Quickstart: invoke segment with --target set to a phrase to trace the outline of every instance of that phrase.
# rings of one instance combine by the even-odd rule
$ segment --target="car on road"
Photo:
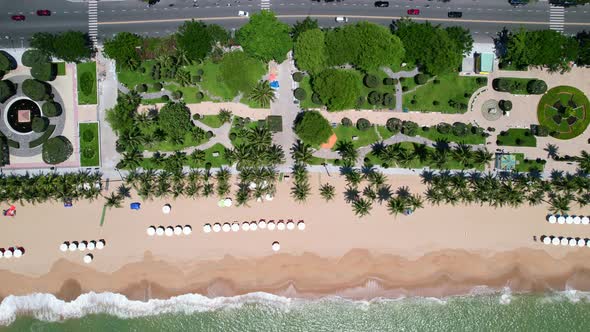
[[[455,11],[452,11],[448,12],[448,17],[451,18],[461,18],[462,16],[462,12]]]
[[[12,15],[11,18],[12,20],[17,21],[24,21],[25,19],[25,15]]]
[[[51,16],[51,11],[46,9],[42,10],[37,10],[36,12],[37,16]]]
[[[239,11],[238,14],[238,16],[243,17],[249,17],[249,12],[245,11]]]
[[[409,9],[407,12],[408,15],[418,15],[420,14],[420,10],[418,9]]]
[[[348,22],[348,18],[347,17],[339,16],[335,18],[335,21],[339,23],[344,23]]]
[[[389,2],[387,1],[375,1],[374,6],[377,7],[389,7]]]

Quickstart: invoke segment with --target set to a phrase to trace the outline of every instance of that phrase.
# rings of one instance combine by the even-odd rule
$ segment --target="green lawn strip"
[[[310,165],[321,165],[324,163],[328,164],[329,165],[333,165],[335,160],[336,159],[329,159],[312,156],[312,157],[308,163]]]
[[[190,154],[187,154],[187,161],[184,165],[193,168],[205,168],[206,164],[210,163],[212,168],[217,168],[229,164],[225,156],[225,147],[218,143],[211,147],[204,150],[205,154],[205,158],[204,162],[195,163],[190,160]],[[154,164],[153,160],[150,158],[144,158],[140,163],[140,167],[147,169],[159,169],[163,166]],[[216,152],[219,152],[219,156],[215,157],[212,155]]]
[[[53,64],[56,65],[57,70],[57,74],[58,76],[62,76],[66,75],[66,69],[65,62],[58,62]]]
[[[99,130],[98,123],[80,123],[79,126],[80,148],[80,162],[82,167],[100,166],[100,157]],[[89,132],[92,133],[92,140],[88,141],[87,140],[85,132]]]
[[[445,140],[449,142],[463,143],[468,144],[485,144],[486,140],[483,136],[471,133],[471,129],[472,125],[468,123],[469,133],[465,136],[457,136],[452,133],[446,134],[442,134],[437,130],[435,126],[430,128],[425,132],[421,126],[417,132],[417,136],[420,136],[424,138],[429,139],[433,141],[441,140]]]
[[[507,135],[503,136],[500,134],[498,134],[497,139],[497,145],[510,146],[536,147],[536,137],[531,133],[529,129],[511,128],[506,131]],[[520,139],[520,144],[517,144],[515,140]],[[525,136],[528,131],[529,135]]]
[[[85,63],[77,63],[77,76],[78,104],[81,105],[89,104],[92,105],[97,104],[97,91],[96,68],[96,62],[87,62]],[[81,81],[82,77],[91,77],[84,73],[91,75],[92,88],[89,93],[85,93],[81,87]]]
[[[402,88],[402,92],[404,93],[413,89],[417,86],[418,86],[415,81],[414,77],[406,77],[402,80],[404,81],[400,81]],[[405,86],[407,88],[406,91],[403,91],[404,89]]]
[[[537,171],[542,172],[544,169],[545,164],[537,162],[537,160],[536,159],[530,160],[525,160],[524,154],[522,153],[513,153],[517,161],[515,170],[519,172],[526,172]]]
[[[222,126],[223,125],[221,121],[219,120],[219,116],[217,115],[204,115],[197,121],[199,121],[208,126],[212,128],[218,128]]]
[[[202,69],[204,72],[202,80],[199,84],[202,88],[210,93],[210,94],[221,98],[225,101],[229,101],[237,95],[230,90],[222,81],[220,70],[220,66],[217,64],[215,64],[209,60],[205,60],[203,64],[195,69]]]
[[[146,148],[146,150],[154,152],[157,151],[163,152],[166,151],[171,151],[182,150],[186,148],[200,145],[208,141],[206,138],[200,141],[195,141],[193,137],[190,133],[187,133],[183,144],[176,144],[168,141],[164,141],[158,142],[152,146]]]
[[[418,111],[450,113],[465,113],[459,109],[449,106],[449,101],[452,100],[458,103],[468,104],[471,95],[480,87],[477,83],[475,77],[462,77],[455,73],[451,73],[442,75],[435,77],[441,82],[434,85],[434,79],[425,84],[417,87],[413,92],[405,93],[403,99],[403,107],[411,110]],[[438,101],[439,105],[433,105],[433,101]],[[412,99],[416,100],[415,104],[411,103]],[[463,96],[466,92],[470,97]]]
[[[579,135],[585,131],[590,122],[590,102],[583,92],[573,87],[567,86],[559,86],[549,90],[541,99],[538,106],[537,113],[539,123],[549,129],[551,136],[560,139],[570,139]],[[558,100],[564,105],[568,105],[570,100],[574,102],[577,107],[573,111],[578,120],[570,126],[567,122],[567,117],[563,117],[560,123],[555,123],[554,116],[558,115],[558,111],[553,107]]]
[[[299,83],[299,87],[304,89],[306,91],[307,95],[305,99],[300,101],[300,104],[301,108],[305,109],[314,108],[318,108],[322,106],[320,105],[314,104],[312,101],[312,96],[313,92],[311,86],[311,79],[309,75],[305,75],[302,81],[300,82]]]
[[[515,83],[520,83],[521,88],[510,91],[508,92],[515,95],[527,95],[531,94],[527,91],[527,85],[529,81],[534,80],[534,78],[516,78],[501,77],[494,79],[497,80],[502,80]],[[494,86],[494,90],[498,91],[500,90],[497,90]]]
[[[153,105],[161,103],[165,103],[168,102],[162,99],[163,98],[148,99],[144,99],[142,98],[141,104],[144,105]]]
[[[370,128],[366,130],[362,131],[358,129],[354,126],[346,127],[342,125],[338,125],[333,131],[336,135],[338,137],[338,141],[351,141],[356,149],[365,146],[373,144],[379,140],[374,128]],[[331,150],[335,150],[338,144],[337,142]],[[355,140],[351,139],[354,135],[359,139]]]
[[[53,133],[55,130],[56,126],[54,125],[49,125],[44,133],[38,138],[29,142],[29,148],[33,148],[38,146],[46,142]]]
[[[157,62],[154,60],[147,60],[141,64],[140,68],[145,68],[145,72],[143,73],[139,70],[130,70],[126,68],[120,68],[117,73],[117,77],[119,82],[123,84],[130,89],[134,89],[137,85],[142,84],[147,84],[149,89],[152,89],[151,85],[158,82],[151,77],[151,67]]]
[[[385,126],[377,125],[377,129],[383,141],[393,136],[393,133],[386,128]]]
[[[163,87],[169,91],[168,96],[172,99],[172,93],[177,90],[182,91],[182,100],[186,103],[191,103],[189,104],[197,103],[208,100],[207,95],[202,99],[197,99],[197,94],[200,90],[198,87],[190,86],[183,87],[175,84],[167,84]]]

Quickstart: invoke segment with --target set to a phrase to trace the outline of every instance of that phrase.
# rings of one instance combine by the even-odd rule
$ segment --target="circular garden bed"
[[[40,116],[41,112],[39,107],[34,101],[24,98],[16,100],[10,104],[7,114],[7,121],[10,127],[15,131],[22,134],[26,134],[32,132],[33,128],[32,127],[33,119]]]
[[[590,122],[590,102],[583,92],[576,88],[569,86],[559,86],[551,89],[542,97],[539,103],[537,111],[538,120],[541,125],[547,127],[551,136],[560,139],[571,139],[583,133]]]

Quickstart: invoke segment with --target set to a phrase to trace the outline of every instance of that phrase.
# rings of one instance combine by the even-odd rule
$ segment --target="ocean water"
[[[355,301],[332,297],[311,300],[307,299],[291,299],[264,293],[256,293],[228,298],[209,299],[199,295],[185,295],[166,300],[154,300],[147,302],[129,301],[117,294],[84,294],[73,302],[65,303],[45,293],[23,297],[6,297],[0,305],[0,319],[4,325],[0,331],[227,331],[430,331],[590,331],[590,297],[588,293],[571,290],[545,294],[512,294],[508,291],[475,295],[455,296],[441,299],[427,298],[376,299],[369,301]]]

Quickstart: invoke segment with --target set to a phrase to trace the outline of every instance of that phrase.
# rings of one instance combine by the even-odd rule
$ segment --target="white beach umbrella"
[[[230,232],[231,230],[231,225],[228,223],[224,223],[222,227],[223,232]]]
[[[75,242],[71,242],[69,245],[68,249],[70,250],[68,251],[73,251],[77,250],[77,243]]]
[[[267,201],[271,201],[275,198],[270,194],[266,194],[265,197],[265,198]]]
[[[243,231],[249,231],[250,229],[250,223],[248,222],[243,222],[241,227]]]
[[[232,205],[233,204],[231,199],[230,198],[226,198],[224,201],[224,205],[227,207],[231,207]]]
[[[171,212],[171,208],[170,204],[165,204],[162,208],[162,212],[165,214],[169,214]]]
[[[165,231],[165,235],[169,237],[173,235],[174,233],[174,228],[170,226],[169,226],[167,227],[166,227]]]
[[[257,186],[256,183],[252,182],[249,184],[249,189],[253,190],[256,189]]]
[[[83,251],[86,250],[87,246],[87,242],[85,241],[83,241],[79,243],[78,248],[79,251]]]
[[[560,245],[560,239],[557,237],[553,237],[552,240],[552,244],[556,246],[559,245]]]
[[[578,247],[582,247],[586,246],[586,241],[583,239],[578,239],[577,242]]]
[[[106,244],[104,240],[102,240],[102,239],[98,241],[96,245],[96,249],[101,250],[105,247]]]
[[[275,229],[276,225],[274,221],[269,221],[267,224],[267,229],[271,231],[273,231]]]
[[[178,225],[177,224],[174,228],[174,234],[178,236],[178,235],[182,235],[183,231],[183,230],[182,226]]]
[[[4,256],[3,257],[7,258],[11,258],[13,255],[13,251],[9,248],[7,248],[4,253]]]
[[[276,241],[272,243],[272,250],[276,252],[278,252],[280,249],[280,245],[278,241]]]
[[[19,258],[23,255],[23,251],[21,249],[17,248],[14,251],[13,255],[15,258]]]
[[[93,260],[93,255],[91,254],[86,254],[83,259],[84,263],[88,264],[92,262]]]
[[[1,249],[0,251],[0,257],[1,259],[4,255],[4,253]]]
[[[219,223],[215,223],[213,226],[213,231],[216,233],[221,231],[222,229],[221,225]]]
[[[262,229],[266,229],[267,225],[266,221],[262,219],[258,222],[258,228]]]
[[[91,251],[93,251],[96,247],[96,242],[94,241],[90,241],[87,246],[87,249]]]
[[[573,222],[573,217],[571,216],[567,216],[566,219],[566,224],[572,224]]]
[[[557,221],[557,217],[554,215],[550,215],[548,219],[548,222],[552,224],[555,224]]]
[[[203,231],[206,233],[210,233],[212,229],[211,225],[209,224],[205,224],[203,227]]]
[[[281,231],[285,230],[285,223],[281,221],[280,220],[277,224],[277,228],[280,232]]]
[[[586,246],[589,247],[590,247],[590,239],[587,239],[586,242]]]
[[[559,216],[557,219],[558,224],[565,224],[566,220],[567,219],[563,216]]]
[[[232,222],[231,228],[233,232],[238,232],[240,230],[240,226],[239,223],[235,222],[233,224]]]
[[[182,233],[185,235],[190,235],[192,232],[192,227],[189,225],[185,225],[182,229]]]
[[[159,226],[156,230],[156,234],[159,236],[163,236],[165,232],[165,228],[163,226]]]
[[[569,245],[572,246],[572,247],[577,245],[577,243],[576,239],[572,238],[570,238],[569,241]]]
[[[590,222],[590,218],[586,216],[583,216],[581,219],[581,223],[585,225],[588,225]]]
[[[61,244],[59,248],[60,248],[60,251],[65,252],[68,250],[68,244],[69,243],[65,242]]]
[[[293,221],[291,221],[291,220],[287,222],[286,227],[289,230],[293,230],[295,229],[295,225]]]
[[[146,232],[148,236],[154,236],[156,232],[156,228],[153,226],[151,226],[147,228]]]
[[[256,221],[255,223],[254,221],[250,223],[250,230],[252,231],[256,231],[258,227]]]
[[[560,242],[561,245],[563,246],[567,246],[569,242],[567,238],[563,237],[561,237]]]
[[[579,216],[575,216],[573,219],[573,223],[578,225],[581,224],[581,217]]]
[[[298,229],[302,231],[305,230],[306,226],[305,222],[303,221],[299,221],[297,225]]]
[[[547,245],[551,244],[551,238],[548,236],[544,236],[543,241],[543,243]]]

